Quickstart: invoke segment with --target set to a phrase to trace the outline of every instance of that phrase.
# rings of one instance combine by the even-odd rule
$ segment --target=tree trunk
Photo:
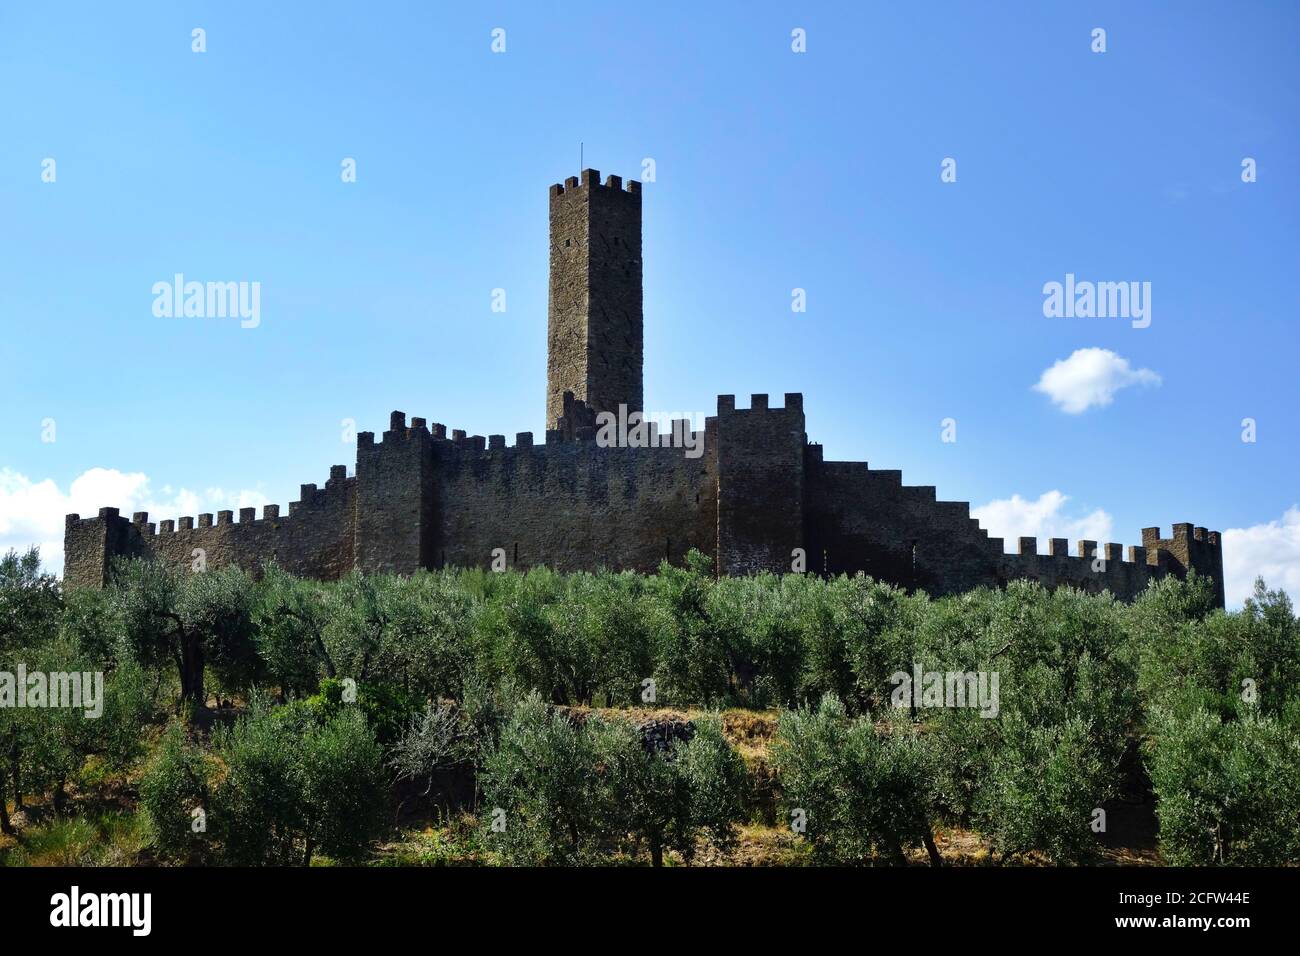
[[[313,630],[313,637],[319,654],[324,664],[328,678],[333,679],[337,677],[335,666],[329,654],[319,633]]]
[[[16,834],[8,813],[7,805],[6,786],[6,773],[0,768],[0,832],[11,836]]]
[[[308,836],[304,851],[303,866],[309,868],[313,853],[313,840]]]
[[[205,661],[201,642],[186,635],[182,640],[180,681],[182,702],[192,702],[196,709],[202,709],[206,704],[204,688],[204,677]]]
[[[662,867],[663,863],[663,852],[662,841],[658,835],[651,835],[649,842],[652,859],[652,865],[656,868]]]
[[[929,856],[930,862],[933,867],[942,867],[943,861],[935,843],[932,835],[927,829],[924,836],[924,844]]]
[[[11,751],[11,765],[10,774],[13,784],[15,812],[22,812],[24,808],[21,789],[20,756],[19,748],[16,744]]]

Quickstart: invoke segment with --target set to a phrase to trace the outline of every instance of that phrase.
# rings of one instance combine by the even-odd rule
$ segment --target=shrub
[[[1153,716],[1149,766],[1153,786],[1157,795],[1161,853],[1170,865],[1279,865],[1300,860],[1300,737],[1294,712],[1286,719],[1265,717],[1245,706],[1236,718],[1224,721],[1218,713],[1197,705],[1181,708],[1159,708]]]
[[[224,861],[238,865],[308,865],[317,851],[345,860],[356,859],[380,832],[387,792],[380,746],[361,712],[345,708],[331,715],[320,715],[306,705],[272,712],[260,706],[231,728],[214,733],[214,748],[226,771],[213,792],[210,820],[214,819]]]
[[[111,594],[113,612],[137,660],[148,667],[176,667],[181,689],[179,705],[192,711],[206,707],[205,672],[210,666],[227,686],[242,686],[253,680],[262,666],[253,642],[252,583],[244,572],[234,566],[200,572],[180,571],[152,561],[134,559],[115,562]]]
[[[420,710],[419,704],[408,694],[398,687],[382,683],[358,683],[355,688],[355,703],[364,715],[379,742],[386,745],[395,742]],[[342,679],[330,678],[321,682],[320,692],[306,701],[307,706],[322,723],[348,709],[349,703],[344,699],[346,688]]]
[[[859,863],[869,861],[875,853],[882,853],[895,863],[905,862],[904,847],[925,845],[933,864],[941,862],[930,831],[934,804],[928,784],[934,758],[926,742],[901,721],[881,734],[868,718],[849,719],[842,702],[828,694],[815,709],[788,711],[781,715],[773,756],[792,818],[802,819],[816,858],[835,863]]]
[[[195,809],[208,810],[212,768],[202,751],[188,741],[184,726],[173,722],[164,733],[148,764],[139,786],[140,805],[147,821],[153,844],[162,857],[184,861],[204,854],[209,848],[205,832],[194,830]]]
[[[1092,742],[1087,724],[1077,717],[1046,725],[1034,725],[1023,715],[1013,711],[1000,720],[996,742],[986,754],[982,779],[973,799],[972,824],[989,840],[996,859],[1005,860],[1037,849],[1057,864],[1092,860],[1098,845],[1091,827],[1094,810],[1113,795],[1114,767],[1107,766]]]
[[[410,781],[424,786],[422,797],[431,796],[441,779],[446,785],[446,779],[453,770],[470,764],[477,755],[475,751],[475,729],[469,716],[453,703],[430,704],[422,717],[413,720],[394,744],[388,763],[398,782]],[[439,788],[437,796],[444,805],[450,804],[449,786]]]
[[[335,664],[325,644],[324,635],[336,608],[331,588],[318,582],[295,578],[271,562],[258,586],[253,611],[257,651],[265,665],[269,677],[289,695],[307,696],[315,691],[322,676],[336,677]]]
[[[693,548],[687,555],[687,567],[681,568],[662,562],[656,575],[647,581],[647,589],[662,609],[665,618],[656,652],[657,662],[655,676],[658,704],[691,705],[713,706],[724,701],[729,691],[731,669],[726,650],[714,636],[708,612],[709,593],[714,585],[710,559]]]
[[[582,862],[596,851],[603,811],[598,802],[604,797],[593,774],[596,760],[591,734],[575,726],[566,716],[549,708],[535,691],[518,704],[500,733],[499,741],[486,756],[481,773],[484,821],[488,845],[497,850],[508,863],[546,864]]]
[[[724,849],[735,840],[734,821],[740,817],[747,772],[741,759],[724,740],[719,719],[711,716],[696,722],[688,740],[674,737],[662,746],[635,725],[624,720],[588,721],[585,728],[593,735],[603,797],[596,805],[609,811],[610,818],[601,829],[618,844],[625,833],[632,837],[633,850],[643,844],[648,848],[653,866],[663,866],[665,850],[676,850],[687,863],[693,859],[701,837]]]
[[[381,747],[361,713],[354,710],[344,712],[320,725],[308,729],[301,744],[304,863],[309,864],[315,851],[349,863],[357,860],[382,830],[387,799],[387,780],[384,774]]]

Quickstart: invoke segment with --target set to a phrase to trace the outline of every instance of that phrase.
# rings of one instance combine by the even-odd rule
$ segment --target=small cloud
[[[1127,360],[1110,350],[1098,348],[1087,348],[1078,350],[1044,371],[1034,389],[1048,395],[1052,402],[1068,414],[1079,414],[1091,407],[1103,407],[1111,404],[1116,392],[1132,385],[1157,386],[1161,384],[1161,376],[1149,369],[1133,369]]]
[[[1244,528],[1226,529],[1222,536],[1226,602],[1229,607],[1237,607],[1252,594],[1255,577],[1263,577],[1269,589],[1283,589],[1295,598],[1300,596],[1300,506],[1292,505],[1280,519]]]
[[[1015,495],[1008,499],[998,499],[972,509],[971,514],[991,536],[1003,538],[1005,547],[1015,550],[1016,539],[1020,537],[1034,537],[1039,539],[1039,553],[1047,553],[1047,538],[1065,538],[1070,541],[1089,540],[1104,542],[1111,540],[1113,523],[1111,515],[1099,508],[1085,514],[1068,514],[1065,506],[1070,498],[1056,489],[1041,494],[1036,500],[1027,500]]]

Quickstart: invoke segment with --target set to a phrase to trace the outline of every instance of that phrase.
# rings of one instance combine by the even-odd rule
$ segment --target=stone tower
[[[569,392],[595,410],[617,412],[621,403],[630,411],[643,411],[643,308],[642,295],[641,184],[637,181],[622,182],[621,177],[610,175],[602,186],[599,171],[587,168],[582,174],[550,187],[550,259],[548,317],[548,374],[546,419],[548,428],[555,428],[564,410],[564,392]]]

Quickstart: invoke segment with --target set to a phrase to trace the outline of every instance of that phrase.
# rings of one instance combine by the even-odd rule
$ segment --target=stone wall
[[[823,462],[819,445],[807,446],[809,570],[830,574],[863,572],[875,578],[936,595],[960,593],[981,586],[1000,587],[1015,579],[1031,579],[1051,588],[1068,585],[1096,594],[1106,590],[1122,600],[1132,600],[1153,580],[1172,574],[1182,578],[1190,568],[1214,577],[1222,606],[1222,560],[1218,533],[1175,524],[1173,539],[1158,539],[1158,529],[1144,529],[1144,547],[1129,547],[1126,559],[1121,544],[1079,540],[1072,556],[1066,539],[1050,539],[1047,554],[1038,555],[1036,538],[1020,538],[1017,553],[1005,554],[1003,539],[990,537],[969,514],[969,503],[937,501],[934,486],[905,486],[899,471],[870,469],[866,462]]]
[[[765,571],[790,572],[795,549],[804,548],[804,448],[806,441],[801,394],[787,393],[784,408],[770,408],[767,394],[753,394],[750,409],[736,409],[734,395],[719,396],[717,421],[718,443],[718,568],[721,573],[734,575]]]
[[[103,508],[95,518],[66,517],[64,587],[103,587],[112,557],[118,556],[157,559],[175,567],[190,569],[198,557],[210,569],[235,564],[257,575],[272,560],[293,574],[332,581],[354,568],[356,478],[347,478],[345,465],[332,466],[330,478],[322,490],[313,484],[302,485],[299,500],[290,504],[288,516],[282,516],[278,505],[265,505],[262,519],[256,519],[254,508],[241,509],[237,523],[231,510],[204,514],[150,523],[148,513],[138,512],[129,521],[114,508]]]
[[[423,419],[413,418],[409,428],[404,413],[395,410],[390,417],[390,427],[376,443],[372,432],[360,432],[357,437],[356,567],[368,573],[389,572],[409,574],[432,563],[435,511],[432,436]]]
[[[788,392],[780,409],[756,393],[748,409],[737,409],[733,395],[719,396],[717,416],[706,419],[703,457],[689,459],[681,447],[602,447],[597,441],[598,412],[642,411],[643,318],[642,305],[641,184],[589,170],[550,188],[550,277],[548,307],[548,382],[545,441],[534,445],[531,433],[520,433],[511,447],[502,436],[471,436],[394,411],[379,442],[371,431],[359,434],[355,478],[336,465],[323,491],[307,484],[285,518],[268,505],[261,520],[244,508],[237,524],[230,512],[162,522],[156,534],[145,513],[128,521],[109,507],[94,518],[67,517],[65,584],[102,588],[114,555],[153,557],[186,567],[200,548],[210,568],[236,563],[256,575],[270,559],[298,575],[335,580],[351,571],[404,573],[445,566],[489,567],[500,548],[509,567],[549,566],[564,571],[608,568],[653,571],[664,558],[680,564],[691,547],[712,556],[720,574],[791,571],[802,548],[808,573],[862,573],[912,589],[948,594],[1025,577],[1053,586],[1068,584],[1131,599],[1153,578],[1196,570],[1216,577],[1222,604],[1222,558],[1219,534],[1179,523],[1168,540],[1151,527],[1123,561],[1120,545],[1082,541],[1074,557],[1058,539],[1040,556],[1032,539],[1021,539],[1018,554],[1009,554],[972,519],[968,503],[938,501],[933,486],[906,486],[897,471],[871,469],[865,462],[825,462],[819,446],[807,444],[802,395]]]
[[[563,411],[563,393],[570,392],[596,410],[617,412],[621,403],[631,411],[642,411],[643,329],[641,210],[641,184],[611,175],[602,186],[598,171],[589,169],[550,188],[550,262],[548,312],[548,384],[546,414],[547,428],[554,428]]]
[[[1063,539],[1053,539],[1042,556],[1033,538],[1020,539],[1015,555],[980,528],[965,502],[938,501],[933,486],[906,486],[899,471],[872,469],[865,462],[823,462],[820,446],[806,444],[801,395],[786,394],[784,408],[769,407],[766,395],[754,395],[749,409],[736,409],[733,396],[719,396],[718,416],[707,418],[702,458],[688,458],[681,447],[600,447],[590,424],[549,431],[544,445],[522,432],[509,447],[503,436],[471,436],[395,412],[379,443],[369,431],[358,435],[357,477],[335,465],[323,490],[306,484],[284,518],[273,504],[256,520],[253,509],[188,517],[154,526],[142,512],[128,520],[109,507],[94,518],[67,517],[65,585],[103,587],[113,555],[157,558],[178,567],[190,567],[199,548],[210,569],[234,563],[257,575],[270,559],[297,575],[334,580],[352,571],[411,573],[419,569],[449,566],[491,567],[495,549],[504,551],[506,567],[524,569],[544,564],[562,571],[608,569],[652,572],[663,558],[680,565],[691,547],[710,555],[722,575],[790,571],[794,548],[805,548],[810,574],[858,573],[939,596],[1023,578],[1133,599],[1153,579],[1194,569],[1215,578],[1222,603],[1222,556],[1219,534],[1187,524],[1174,525],[1171,538],[1160,538],[1158,528],[1143,529],[1144,546],[1123,550],[1119,544],[1080,541],[1073,556]],[[590,417],[571,397],[569,411],[576,422]]]
[[[494,549],[504,549],[508,567],[521,569],[544,564],[562,571],[593,570],[600,567],[653,571],[664,558],[679,565],[692,547],[711,555],[715,551],[717,478],[711,456],[689,459],[681,448],[601,448],[589,432],[579,439],[565,442],[554,432],[546,445],[534,445],[531,433],[519,433],[513,446],[506,446],[504,436],[492,436],[486,448],[480,436],[434,442],[437,508],[434,566],[490,566]]]

